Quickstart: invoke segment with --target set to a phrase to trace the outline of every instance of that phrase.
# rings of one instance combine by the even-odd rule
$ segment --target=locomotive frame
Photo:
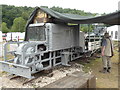
[[[85,41],[84,34],[82,34],[79,31],[79,25],[69,25],[65,23],[56,23],[53,18],[44,12],[39,10],[38,11],[35,15],[39,15],[38,16],[34,16],[32,21],[30,20],[27,25],[26,31],[25,40],[24,42],[9,42],[5,44],[4,49],[4,60],[6,61],[0,61],[0,68],[4,71],[20,76],[31,79],[32,78],[34,78],[33,74],[56,66],[61,64],[67,66],[71,66],[67,63],[70,61],[74,60],[83,56],[83,53],[85,53],[89,51],[93,51],[99,48],[100,44],[101,43],[93,43],[97,45],[97,48],[85,51]],[[17,44],[18,46],[17,50],[15,51],[10,51],[9,52],[8,47],[10,44]],[[14,55],[14,58],[10,60],[7,60],[7,54],[10,54]],[[79,32],[80,33],[80,37],[79,34]]]

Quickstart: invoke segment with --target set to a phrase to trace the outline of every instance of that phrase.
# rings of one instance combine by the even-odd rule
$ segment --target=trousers
[[[107,68],[111,67],[111,57],[109,56],[103,56],[102,58],[103,64],[103,68]]]

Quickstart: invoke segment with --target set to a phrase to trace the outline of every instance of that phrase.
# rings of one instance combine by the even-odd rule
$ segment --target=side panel
[[[84,53],[85,50],[85,41],[84,32],[79,32],[79,42],[80,48],[81,46]]]
[[[79,30],[76,26],[72,27],[70,27],[66,25],[55,24],[51,24],[50,28],[49,32],[50,30],[49,34],[50,32],[49,37],[49,46],[50,48],[48,49],[52,51],[57,50],[64,49],[76,46],[80,45],[79,44]]]
[[[73,31],[72,29],[73,33],[73,38],[74,46],[79,46],[79,26],[75,26],[77,27],[74,27]]]

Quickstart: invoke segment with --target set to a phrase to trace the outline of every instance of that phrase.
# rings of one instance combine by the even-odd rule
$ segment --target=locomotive
[[[101,37],[97,37],[97,38],[94,42],[93,39],[94,39],[92,36],[90,41],[90,37],[85,38],[83,32],[80,32],[80,28],[79,24],[70,24],[58,22],[60,21],[53,18],[50,11],[49,14],[45,8],[45,12],[42,8],[37,8],[35,13],[35,10],[31,15],[26,26],[25,37],[25,41],[23,42],[7,42],[4,47],[4,61],[0,61],[0,68],[4,71],[20,76],[31,79],[32,78],[34,78],[33,74],[56,66],[61,64],[67,66],[71,66],[67,63],[70,61],[74,60],[83,56],[83,53],[85,53],[89,51],[93,51],[99,49],[100,47],[100,43]],[[15,51],[9,51],[9,50],[8,46],[12,44],[17,44],[18,46]],[[8,60],[7,58],[7,54],[11,53],[14,57],[13,59]],[[88,40],[88,46],[85,45],[85,41]],[[87,47],[88,49],[85,48]]]

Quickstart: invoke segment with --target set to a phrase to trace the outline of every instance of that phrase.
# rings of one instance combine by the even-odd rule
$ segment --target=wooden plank
[[[66,76],[68,77],[65,77],[50,84],[44,87],[45,88],[79,88],[82,87],[80,88],[85,87],[83,88],[87,87],[87,80],[75,77],[71,76]]]
[[[96,77],[93,75],[91,75],[88,80],[88,87],[91,88],[96,88]]]
[[[75,72],[71,74],[66,74],[68,75],[54,82],[43,87],[44,88],[95,88],[96,86],[96,80],[94,76],[95,75],[90,75],[83,72]]]

